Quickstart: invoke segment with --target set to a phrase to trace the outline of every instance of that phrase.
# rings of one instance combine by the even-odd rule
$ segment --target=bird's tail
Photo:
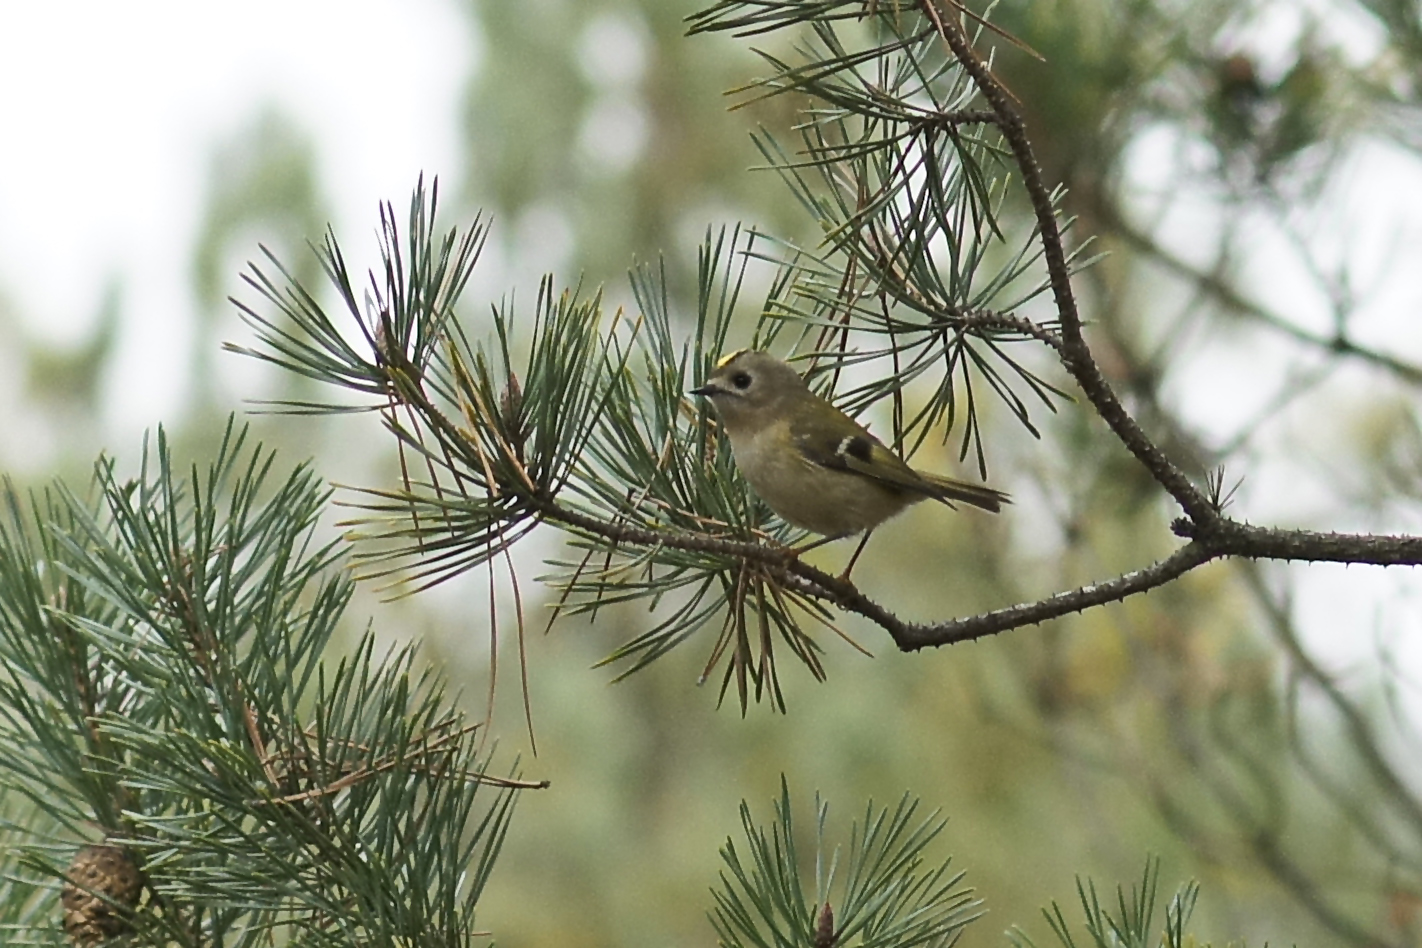
[[[925,472],[916,472],[932,488],[934,497],[945,502],[960,501],[994,513],[999,512],[1003,504],[1011,503],[1009,495],[1004,492],[985,486]]]

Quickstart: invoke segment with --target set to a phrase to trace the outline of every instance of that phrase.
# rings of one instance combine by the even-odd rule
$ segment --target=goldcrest
[[[703,386],[691,392],[711,400],[729,440],[737,466],[758,496],[787,523],[834,539],[868,531],[927,497],[952,505],[957,500],[996,513],[1009,496],[992,488],[914,470],[853,419],[811,391],[799,374],[784,362],[764,351],[742,350],[722,358]]]

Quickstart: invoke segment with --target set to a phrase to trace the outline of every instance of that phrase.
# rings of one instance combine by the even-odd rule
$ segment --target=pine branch
[[[489,774],[476,732],[448,703],[436,676],[414,674],[409,650],[377,658],[372,634],[334,668],[322,657],[351,595],[352,583],[337,566],[337,544],[316,542],[316,521],[329,495],[304,465],[282,479],[271,455],[230,425],[212,464],[184,475],[161,432],[134,480],[119,480],[113,460],[100,460],[92,502],[58,485],[26,504],[9,488],[0,540],[0,790],[9,823],[1,895],[11,940],[59,934],[59,886],[64,885],[64,928],[78,944],[122,933],[151,945],[255,944],[262,939],[299,939],[304,944],[448,944],[473,934],[473,910],[503,838],[517,789],[530,784]],[[28,803],[26,819],[10,808]]]
[[[975,51],[956,4],[943,0],[867,4],[821,0],[725,0],[692,19],[692,31],[727,30],[756,34],[790,25],[808,25],[798,64],[763,55],[773,73],[742,90],[759,96],[792,94],[808,102],[796,154],[762,133],[756,143],[826,236],[811,250],[752,234],[711,235],[701,252],[694,328],[680,340],[661,271],[643,267],[631,275],[640,315],[603,314],[601,296],[542,282],[531,318],[508,300],[492,309],[492,342],[471,342],[454,310],[486,234],[478,219],[466,234],[435,235],[435,196],[417,187],[403,239],[389,207],[382,209],[384,272],[372,276],[372,306],[358,306],[334,235],[318,252],[369,351],[356,351],[308,291],[253,269],[248,279],[284,322],[238,303],[261,343],[245,352],[364,396],[402,446],[400,487],[365,490],[354,532],[368,576],[413,569],[416,582],[431,585],[503,554],[540,524],[566,533],[576,554],[554,563],[558,613],[595,613],[609,603],[642,603],[656,612],[651,626],[609,657],[627,673],[641,668],[705,628],[717,628],[705,675],[724,663],[723,696],[733,683],[743,709],[752,695],[779,705],[777,648],[784,647],[817,678],[823,674],[811,626],[837,630],[827,605],[866,617],[908,650],[977,638],[1117,601],[1157,588],[1214,559],[1234,557],[1393,564],[1422,564],[1422,540],[1412,537],[1342,536],[1255,526],[1227,517],[1219,483],[1196,484],[1148,435],[1108,383],[1086,341],[1071,281],[1092,260],[1066,246],[1059,194],[1045,184],[1015,98]],[[1055,409],[1067,392],[1022,359],[1022,346],[1046,348],[1121,444],[1185,511],[1173,530],[1189,542],[1154,564],[1032,602],[935,623],[909,624],[850,584],[799,561],[789,549],[804,536],[775,521],[740,479],[705,407],[684,398],[727,348],[747,262],[771,260],[779,267],[753,333],[755,346],[795,332],[813,384],[831,398],[843,368],[861,365],[868,380],[838,399],[853,413],[884,397],[894,402],[892,443],[908,453],[962,421],[961,453],[988,469],[983,402],[990,398],[1035,435],[1034,408]],[[1003,208],[1013,178],[1027,198],[1032,228],[1007,227]],[[926,405],[908,411],[904,391],[920,380],[930,384]],[[1051,319],[1028,319],[1022,309],[1040,298],[1052,300]],[[289,406],[298,410],[350,411],[349,403]],[[883,339],[875,348],[851,349],[851,340]]]
[[[906,794],[894,808],[877,808],[870,800],[861,819],[852,825],[846,853],[830,842],[827,830],[828,805],[816,797],[814,846],[808,860],[802,860],[788,783],[782,778],[774,819],[768,830],[756,824],[747,803],[740,806],[745,849],[729,838],[720,853],[727,867],[713,893],[717,904],[711,916],[721,943],[730,948],[833,948],[844,945],[877,948],[951,945],[981,913],[981,904],[962,883],[964,873],[950,871],[950,859],[935,865],[924,854],[947,824],[936,812],[921,820],[916,819],[919,801]],[[805,864],[815,866],[814,884],[800,876]]]
[[[1185,930],[1198,899],[1200,886],[1193,881],[1182,885],[1165,905],[1164,931],[1157,930],[1154,920],[1159,900],[1158,890],[1160,863],[1158,858],[1148,856],[1139,885],[1131,886],[1128,894],[1124,886],[1117,887],[1114,907],[1103,901],[1093,880],[1077,878],[1077,890],[1083,918],[1080,928],[1084,929],[1088,945],[1100,948],[1182,948],[1196,942]],[[1075,928],[1058,903],[1054,902],[1042,912],[1052,932],[1063,948],[1075,948],[1079,943],[1074,933]],[[1013,927],[1007,934],[1015,948],[1037,948],[1036,943],[1020,928]]]

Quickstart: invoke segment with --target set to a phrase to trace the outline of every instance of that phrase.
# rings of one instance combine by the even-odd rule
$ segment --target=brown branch
[[[928,128],[943,128],[954,130],[963,125],[974,124],[996,124],[997,116],[995,112],[989,109],[976,109],[972,110],[952,110],[935,113],[910,123],[916,130]]]
[[[859,608],[862,593],[838,603],[874,621],[887,629],[901,649],[908,651],[972,640],[1113,602],[1165,585],[1204,563],[1220,558],[1279,559],[1383,565],[1422,565],[1422,537],[1324,533],[1315,531],[1270,528],[1241,523],[1216,514],[1204,528],[1185,519],[1175,522],[1176,531],[1192,541],[1164,559],[1142,569],[1035,601],[945,622],[920,625],[905,623],[890,615],[884,622],[885,611],[870,602],[873,610]]]
[[[1160,450],[1125,409],[1097,365],[1084,338],[1082,323],[1071,285],[1070,270],[1052,197],[1045,183],[1022,118],[1013,103],[1014,97],[978,56],[951,12],[942,8],[947,0],[923,0],[923,8],[947,46],[972,80],[997,117],[997,123],[1022,176],[1022,182],[1036,220],[1047,273],[1060,321],[1063,344],[1061,360],[1095,409],[1120,440],[1193,519],[1208,519],[1212,509],[1208,499]]]
[[[974,640],[1026,625],[1032,625],[1124,599],[1163,586],[1213,559],[1232,557],[1394,565],[1422,565],[1422,537],[1328,533],[1260,527],[1231,520],[1214,511],[1206,525],[1181,518],[1174,530],[1191,541],[1157,563],[1096,583],[1092,583],[1038,600],[943,622],[921,624],[905,621],[872,599],[851,582],[830,575],[801,560],[786,548],[714,535],[658,529],[621,520],[609,520],[563,505],[552,497],[540,496],[531,503],[546,520],[610,543],[717,554],[758,565],[767,578],[800,595],[829,602],[846,611],[858,614],[886,630],[901,650],[910,651]]]
[[[1218,550],[1218,555],[1255,559],[1269,559],[1383,565],[1422,565],[1422,536],[1362,534],[1349,534],[1263,527],[1237,521],[1218,515],[1203,524],[1180,518],[1171,526],[1176,534],[1197,541],[1205,541]]]
[[[985,309],[946,313],[940,321],[944,328],[985,335],[995,332],[1016,333],[1045,344],[1060,354],[1066,349],[1061,335],[1048,326],[1027,318]],[[934,325],[928,328],[938,328]]]
[[[1125,573],[1110,580],[1086,585],[1039,600],[949,621],[923,625],[905,624],[889,632],[903,651],[910,651],[974,640],[1014,628],[1035,624],[1123,599],[1162,586],[1219,555],[1207,544],[1192,541],[1169,556],[1145,568]]]

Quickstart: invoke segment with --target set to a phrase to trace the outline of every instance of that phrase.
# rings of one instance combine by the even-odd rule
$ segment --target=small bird
[[[758,496],[789,524],[826,536],[826,541],[861,533],[865,535],[841,577],[846,579],[869,536],[878,525],[927,497],[950,505],[956,500],[996,513],[1010,500],[1007,494],[988,487],[914,470],[859,424],[811,390],[795,370],[768,352],[744,349],[722,358],[703,386],[690,392],[711,400],[729,439],[736,464]]]

